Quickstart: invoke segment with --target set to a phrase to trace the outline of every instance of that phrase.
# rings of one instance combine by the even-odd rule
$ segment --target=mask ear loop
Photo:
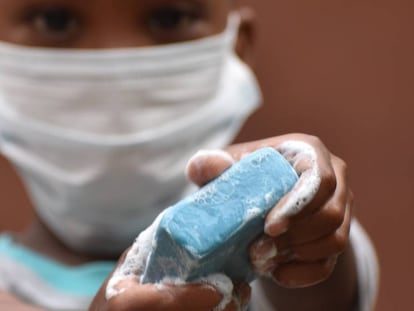
[[[226,30],[224,31],[225,35],[233,47],[237,46],[236,45],[238,35],[240,27],[241,21],[241,17],[239,13],[235,11],[234,11],[230,13],[229,14],[227,20]]]

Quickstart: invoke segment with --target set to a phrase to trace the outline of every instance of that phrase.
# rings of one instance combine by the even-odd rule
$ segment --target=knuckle
[[[315,144],[321,144],[322,142],[318,135],[317,137],[316,135],[302,133],[301,136],[302,134],[304,141],[305,139],[308,143]]]
[[[336,156],[332,156],[332,163],[336,168],[337,171],[344,176],[347,177],[348,169],[348,164],[342,159]]]
[[[349,203],[350,207],[352,207],[354,203],[354,194],[352,190],[349,190],[348,197],[349,195]]]
[[[336,234],[334,237],[333,250],[335,254],[337,254],[342,253],[345,249],[348,243],[348,238],[344,235],[340,234]]]
[[[309,143],[313,146],[319,146],[323,145],[322,141],[321,140],[318,136],[314,135],[308,135],[304,134],[305,137],[308,143]]]
[[[341,226],[344,220],[344,215],[342,212],[342,208],[338,205],[340,204],[333,204],[327,209],[326,214],[326,221],[329,225],[332,230],[335,230]]]
[[[289,139],[292,140],[299,140],[304,142],[312,146],[318,148],[324,145],[322,141],[318,136],[304,133],[294,133],[290,135],[289,134]]]
[[[327,192],[332,193],[336,190],[337,184],[337,179],[333,171],[331,171],[323,173],[322,184],[324,188]]]
[[[348,166],[347,164],[342,158],[336,157],[336,161],[338,166],[341,170],[341,171],[346,172],[348,171]]]

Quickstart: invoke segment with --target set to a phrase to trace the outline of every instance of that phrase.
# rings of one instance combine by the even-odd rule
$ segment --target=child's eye
[[[147,20],[147,24],[151,31],[155,34],[171,34],[175,33],[188,31],[194,24],[202,18],[202,13],[198,7],[194,5],[176,5],[168,7],[168,6],[156,9],[152,11],[148,16]]]
[[[65,8],[57,7],[52,7],[50,8],[46,8],[33,10],[27,17],[26,19],[34,31],[42,35],[56,39],[66,39],[74,34],[78,28],[80,23],[79,19],[74,12],[69,9]]]

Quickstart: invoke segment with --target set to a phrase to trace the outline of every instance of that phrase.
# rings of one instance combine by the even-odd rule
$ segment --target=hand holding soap
[[[285,194],[291,190],[298,179],[294,170],[284,157],[272,148],[265,147],[245,157],[227,170],[215,180],[166,210],[155,233],[152,249],[148,255],[145,271],[141,279],[142,283],[156,283],[161,281],[165,278],[182,280],[190,282],[212,274],[223,273],[235,281],[249,281],[253,279],[254,275],[250,268],[248,253],[249,245],[259,236],[263,233],[264,221],[267,214]]]

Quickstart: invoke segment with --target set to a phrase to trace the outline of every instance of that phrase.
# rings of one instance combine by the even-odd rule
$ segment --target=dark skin
[[[97,49],[123,47],[137,47],[186,41],[204,37],[221,32],[225,27],[230,5],[228,1],[200,1],[142,0],[138,1],[134,0],[119,1],[111,0],[70,1],[60,0],[36,0],[6,1],[2,0],[0,4],[1,11],[7,16],[0,21],[0,40],[23,45],[62,48],[70,48]]]
[[[54,0],[0,0],[0,40],[26,46],[73,49],[98,49],[148,46],[188,41],[220,33],[225,29],[228,14],[233,10],[239,12],[242,19],[237,44],[237,52],[246,63],[251,64],[251,50],[253,39],[253,14],[249,9],[239,8],[231,1],[215,0]],[[267,222],[266,239],[277,246],[279,250],[294,250],[296,257],[275,256],[260,272],[270,274],[273,279],[263,278],[261,286],[267,299],[279,310],[351,310],[356,302],[355,268],[352,252],[348,246],[348,236],[352,195],[347,185],[345,165],[340,159],[332,155],[320,141],[312,137],[297,134],[277,137],[257,142],[230,147],[229,151],[237,161],[245,150],[252,151],[264,145],[277,146],[287,140],[304,140],[317,150],[322,180],[320,188],[314,199],[300,214],[276,224],[269,218]],[[210,286],[169,286],[161,290],[151,285],[143,286],[135,283],[130,286],[127,294],[118,296],[107,302],[104,296],[105,283],[95,298],[90,310],[212,310],[221,300],[220,294]],[[74,252],[59,241],[38,218],[28,230],[16,236],[16,240],[34,251],[69,265],[76,265],[103,258],[94,254],[80,254]],[[200,186],[217,176],[230,164],[211,158],[200,166],[201,170],[190,179]],[[8,310],[34,310],[4,292],[0,296],[0,304],[4,302]],[[235,292],[246,304],[250,295],[247,285],[240,285]],[[263,251],[252,245],[251,256],[252,261],[261,256]],[[227,306],[226,311],[238,310],[233,301]],[[203,297],[203,299],[191,299],[191,297]]]

